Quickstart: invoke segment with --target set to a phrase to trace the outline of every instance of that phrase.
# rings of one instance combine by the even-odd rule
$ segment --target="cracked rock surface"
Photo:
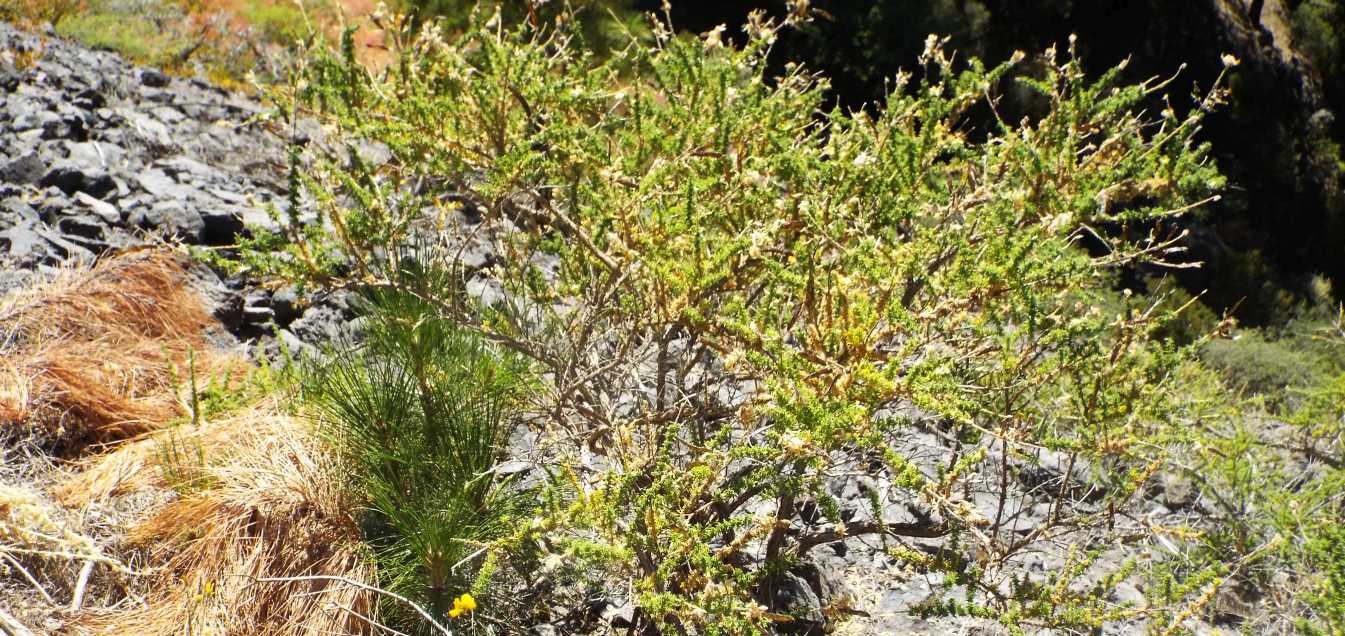
[[[173,77],[156,70],[136,66],[109,52],[91,50],[50,34],[33,34],[0,22],[0,293],[67,263],[88,263],[109,251],[168,240],[191,246],[227,247],[250,227],[272,227],[267,208],[288,211],[285,139],[268,131],[260,117],[266,110],[256,99],[221,89],[201,80]],[[212,280],[209,289],[216,314],[230,331],[244,340],[300,346],[337,331],[350,311],[342,298],[300,298],[291,290],[261,290],[244,280]],[[294,322],[307,337],[285,330]]]

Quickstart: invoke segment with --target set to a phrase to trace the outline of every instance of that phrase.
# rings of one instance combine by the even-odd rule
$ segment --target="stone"
[[[71,213],[72,203],[60,189],[53,187],[48,187],[42,194],[42,198],[34,203],[42,222],[48,225],[55,225],[60,218]]]
[[[166,87],[170,82],[170,78],[165,74],[159,71],[152,69],[142,69],[139,74],[139,81],[145,86],[156,88]]]
[[[1144,607],[1146,604],[1146,599],[1143,593],[1133,584],[1127,581],[1123,581],[1116,586],[1111,592],[1110,596],[1113,601],[1122,604],[1127,604],[1133,607]]]
[[[126,119],[135,135],[146,143],[154,147],[165,148],[171,148],[175,146],[170,130],[165,124],[146,114],[135,111],[128,110],[117,113]]]
[[[244,205],[248,202],[246,195],[217,187],[215,188],[208,188],[204,190],[216,198],[234,205]]]
[[[90,240],[101,241],[104,237],[105,224],[94,215],[78,215],[61,218],[56,224],[62,233]]]
[[[90,88],[80,91],[71,102],[75,106],[85,110],[95,110],[103,107],[106,103],[106,98],[98,91]]]
[[[157,162],[156,166],[161,168],[179,182],[184,183],[188,181],[199,181],[205,183],[212,183],[226,181],[221,171],[189,157],[183,156],[177,156],[167,160]]]
[[[271,299],[271,306],[274,320],[278,325],[287,326],[300,316],[300,299],[296,288],[290,284],[273,292]]]
[[[107,170],[118,168],[123,164],[125,151],[112,144],[102,143],[96,141],[82,142],[74,142],[65,141],[61,142],[64,147],[68,159],[80,166],[86,168]]]
[[[826,618],[822,612],[822,603],[810,585],[801,577],[791,572],[766,577],[756,592],[757,600],[773,612],[794,616],[796,620],[779,626],[781,633],[814,635],[821,636],[825,631]]]
[[[156,203],[135,220],[135,224],[145,230],[158,231],[168,237],[182,240],[192,243],[199,242],[204,225],[200,214],[180,201],[166,200]]]
[[[45,253],[45,243],[30,223],[11,227],[0,231],[0,249],[21,263],[28,263]]]
[[[477,276],[470,279],[466,285],[466,291],[468,295],[483,306],[494,307],[506,301],[506,293],[503,287],[498,281],[482,276]]]
[[[56,231],[42,226],[35,226],[34,231],[47,245],[47,260],[56,261],[66,261],[78,264],[90,264],[96,260],[96,256],[94,252],[87,248],[69,240]]]
[[[242,319],[245,323],[254,324],[261,324],[271,321],[274,315],[271,306],[271,293],[264,289],[255,289],[244,296],[242,314]]]
[[[228,209],[216,209],[202,212],[201,217],[203,223],[200,238],[202,244],[215,246],[233,244],[236,240],[237,236],[245,232],[245,227],[241,216]]]
[[[282,329],[275,331],[275,338],[276,352],[270,357],[277,358],[287,357],[295,360],[307,359],[317,359],[320,355],[318,348],[301,340],[298,336],[289,330]]]
[[[315,304],[306,309],[300,318],[293,321],[288,328],[303,341],[313,343],[330,342],[340,340],[345,334],[343,327],[346,321],[340,310],[325,304]]]
[[[9,126],[10,129],[16,131],[43,130],[59,125],[60,118],[54,113],[44,110],[37,110],[35,106],[24,108],[19,114],[15,115]]]
[[[62,160],[52,167],[38,183],[43,187],[55,186],[67,194],[72,194],[76,192],[84,192],[96,198],[102,198],[106,195],[116,190],[116,183],[105,171],[86,169],[69,160]]]
[[[93,197],[83,192],[77,192],[73,197],[74,200],[82,204],[106,223],[109,224],[115,224],[121,222],[121,214],[115,205]]]
[[[62,115],[62,122],[66,127],[66,132],[64,136],[79,141],[87,141],[92,124],[92,119],[86,111],[78,110],[71,110]]]
[[[23,75],[19,72],[6,64],[5,66],[0,66],[0,89],[6,92],[11,92],[15,90],[22,80]]]
[[[631,628],[636,626],[636,608],[634,603],[628,601],[620,606],[609,605],[602,612],[601,616],[604,622],[614,628],[623,629]]]
[[[161,170],[152,168],[143,172],[137,177],[137,181],[141,188],[152,195],[160,197],[166,196],[172,193],[177,184],[168,174]]]
[[[46,166],[38,157],[36,153],[31,151],[0,166],[0,179],[7,183],[34,184],[38,183],[47,171]]]
[[[153,109],[151,112],[155,118],[170,126],[177,124],[185,120],[186,116],[180,111],[174,108],[167,106],[160,106]]]

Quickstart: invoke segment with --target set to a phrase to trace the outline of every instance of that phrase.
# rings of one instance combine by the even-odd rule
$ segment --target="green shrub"
[[[1342,335],[1340,316],[1331,314],[1325,306],[1305,307],[1300,305],[1297,317],[1287,321],[1277,328],[1247,329],[1237,331],[1232,338],[1211,340],[1202,346],[1200,357],[1210,367],[1221,372],[1227,385],[1265,398],[1272,407],[1284,406],[1305,389],[1316,386],[1338,373],[1345,372],[1345,339]]]
[[[61,36],[80,42],[89,47],[113,51],[139,63],[163,64],[180,49],[179,41],[163,31],[161,27],[147,17],[113,13],[92,12],[67,16],[55,26]]]
[[[490,0],[486,2],[475,0],[399,0],[396,4],[409,15],[411,28],[416,29],[423,23],[434,22],[451,34],[471,27],[473,23],[495,15],[501,26],[510,28],[527,23],[540,27],[554,23],[560,15],[572,20],[572,33],[584,48],[603,55],[614,46],[622,46],[631,33],[647,33],[641,16],[629,8],[635,3],[628,0],[567,0],[555,2],[530,0]]]
[[[1292,12],[1291,23],[1296,48],[1305,53],[1318,65],[1325,76],[1338,71],[1338,67],[1345,58],[1345,41],[1342,41],[1342,19],[1345,19],[1345,8],[1336,0],[1298,0]]]
[[[289,4],[252,0],[243,10],[242,17],[256,29],[263,43],[278,44],[289,44],[307,35],[311,27],[303,9]]]
[[[1318,620],[1316,624],[1305,619],[1300,626],[1303,632],[1315,635],[1338,634],[1345,633],[1345,529],[1338,525],[1326,527],[1312,538],[1308,547],[1311,563],[1322,569],[1325,575],[1307,601],[1316,609]]]
[[[84,0],[4,0],[0,5],[0,20],[14,23],[23,26],[35,26],[43,23],[58,24],[66,17],[76,13],[84,8]]]
[[[522,496],[491,471],[503,455],[524,380],[524,367],[474,336],[430,314],[424,304],[401,292],[371,292],[366,311],[371,320],[365,342],[341,351],[307,371],[306,393],[321,415],[322,430],[338,450],[351,487],[369,506],[363,524],[384,586],[426,607],[445,623],[454,599],[465,593],[484,594],[490,572],[478,581],[483,567],[493,559],[492,542],[512,532]],[[425,627],[406,608],[389,604],[384,615],[393,624],[414,632]]]
[[[1154,331],[1154,337],[1160,339],[1168,339],[1180,345],[1190,345],[1215,334],[1223,324],[1219,317],[1199,299],[1180,287],[1172,276],[1161,278],[1150,278],[1147,282],[1147,295],[1157,302],[1156,306],[1161,316],[1172,316]]]
[[[1201,353],[1202,360],[1212,367],[1221,371],[1229,384],[1251,393],[1266,396],[1276,404],[1282,399],[1286,388],[1306,386],[1316,380],[1322,370],[1319,362],[1310,355],[1296,348],[1291,341],[1270,340],[1256,331],[1247,331],[1232,339],[1213,340],[1205,344]]]
[[[539,515],[507,541],[552,556],[553,572],[630,590],[646,624],[671,633],[753,633],[787,619],[762,606],[759,593],[816,547],[859,534],[942,539],[951,556],[906,560],[966,592],[931,600],[921,611],[995,618],[1015,629],[1090,630],[1134,614],[1108,605],[1109,588],[1131,574],[1162,581],[1143,615],[1172,631],[1207,608],[1227,582],[1279,554],[1262,474],[1232,462],[1251,448],[1256,465],[1274,463],[1216,378],[1177,343],[1155,339],[1178,307],[1112,292],[1116,269],[1162,255],[1171,244],[1158,235],[1139,243],[1097,235],[1093,227],[1138,225],[1186,213],[1224,184],[1194,133],[1222,93],[1212,92],[1188,116],[1139,114],[1156,88],[1118,84],[1119,69],[1089,82],[1074,57],[1049,51],[1022,83],[1053,108],[1034,121],[1005,122],[974,136],[961,126],[970,109],[991,107],[1016,60],[990,69],[973,59],[959,64],[931,37],[918,75],[901,76],[883,109],[871,114],[824,110],[825,80],[797,67],[768,78],[765,60],[778,26],[757,19],[744,49],[725,45],[720,34],[679,38],[657,23],[652,46],[635,41],[600,57],[576,47],[569,31],[473,25],[447,40],[434,28],[406,38],[399,62],[377,77],[355,64],[349,49],[316,51],[300,82],[277,96],[283,118],[313,108],[347,139],[382,141],[394,157],[385,167],[367,166],[352,145],[291,176],[315,196],[321,223],[288,222],[285,234],[249,241],[247,262],[304,282],[400,290],[418,299],[422,319],[459,326],[531,360],[548,379],[530,403],[561,435]],[[1011,561],[1026,548],[997,513],[976,508],[969,492],[1002,501],[1013,477],[1008,461],[1044,448],[1088,463],[1100,513],[1056,516],[1041,531],[1182,544],[1179,556],[1127,564],[1079,592],[1069,571],[1043,585],[1024,580]],[[1162,469],[1189,471],[1202,488],[1225,488],[1264,517],[1233,505],[1208,526],[1192,529],[1113,525]],[[842,516],[826,480],[861,458],[891,483],[879,496],[913,510],[914,522],[852,522]],[[451,212],[465,200],[480,212],[500,262],[483,272],[503,287],[503,299],[487,310],[469,301]],[[898,450],[910,422],[874,415],[897,404],[938,414],[938,430],[959,443],[931,470]],[[403,275],[410,263],[443,283],[428,287]],[[1078,247],[1084,239],[1107,243],[1096,258]],[[1095,557],[1083,549],[1072,562],[1082,571]],[[405,259],[406,244],[438,242]],[[1075,504],[1064,487],[1054,505]]]

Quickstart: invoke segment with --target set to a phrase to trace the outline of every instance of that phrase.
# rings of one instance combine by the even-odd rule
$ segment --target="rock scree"
[[[286,151],[284,136],[266,130],[263,105],[253,98],[220,89],[202,80],[174,77],[153,69],[137,67],[113,53],[89,49],[51,34],[32,34],[0,22],[0,293],[66,263],[89,263],[108,251],[168,240],[191,246],[220,247],[232,244],[251,227],[272,225],[268,207],[287,212]],[[332,334],[350,313],[342,298],[298,298],[292,290],[266,291],[245,280],[216,280],[209,286],[216,313],[228,329],[243,340],[262,341],[272,351],[277,341],[293,348],[315,343],[320,335]],[[306,339],[284,329],[297,322]]]

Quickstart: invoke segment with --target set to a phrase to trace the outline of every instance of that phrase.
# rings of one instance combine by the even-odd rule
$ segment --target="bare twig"
[[[408,636],[410,635],[378,622],[369,617],[357,612],[351,608],[341,605],[337,605],[337,608],[348,613],[365,622],[376,629],[382,630],[396,636]]]
[[[81,554],[72,552],[53,550],[30,549],[7,546],[0,546],[0,553],[19,554],[25,554],[49,558],[59,558],[74,561],[85,560],[104,564],[116,571],[133,576],[148,576],[154,572],[150,570],[142,571],[133,570],[119,562],[108,557],[96,554]],[[29,534],[45,536],[30,530]]]
[[[46,591],[30,572],[22,566],[20,562],[4,552],[0,552],[0,557],[2,557],[26,579],[32,586],[44,599],[48,604],[57,605],[56,601]]]
[[[419,605],[403,596],[393,592],[346,577],[327,575],[317,575],[286,577],[254,577],[240,573],[238,576],[250,578],[256,582],[273,583],[328,581],[341,583],[391,598],[412,609],[439,632],[447,636],[453,636],[452,631],[434,619],[430,613]]]
[[[938,538],[948,534],[953,530],[949,524],[930,521],[910,523],[887,523],[867,522],[846,524],[843,530],[829,530],[803,536],[798,539],[799,555],[818,545],[842,540],[848,537],[866,534],[884,533],[893,535],[923,538]]]
[[[79,574],[70,606],[70,611],[77,611],[81,608],[88,581],[96,561],[89,560],[85,562]]]
[[[0,629],[10,636],[36,636],[36,634],[21,623],[15,618],[2,609],[0,609]]]

